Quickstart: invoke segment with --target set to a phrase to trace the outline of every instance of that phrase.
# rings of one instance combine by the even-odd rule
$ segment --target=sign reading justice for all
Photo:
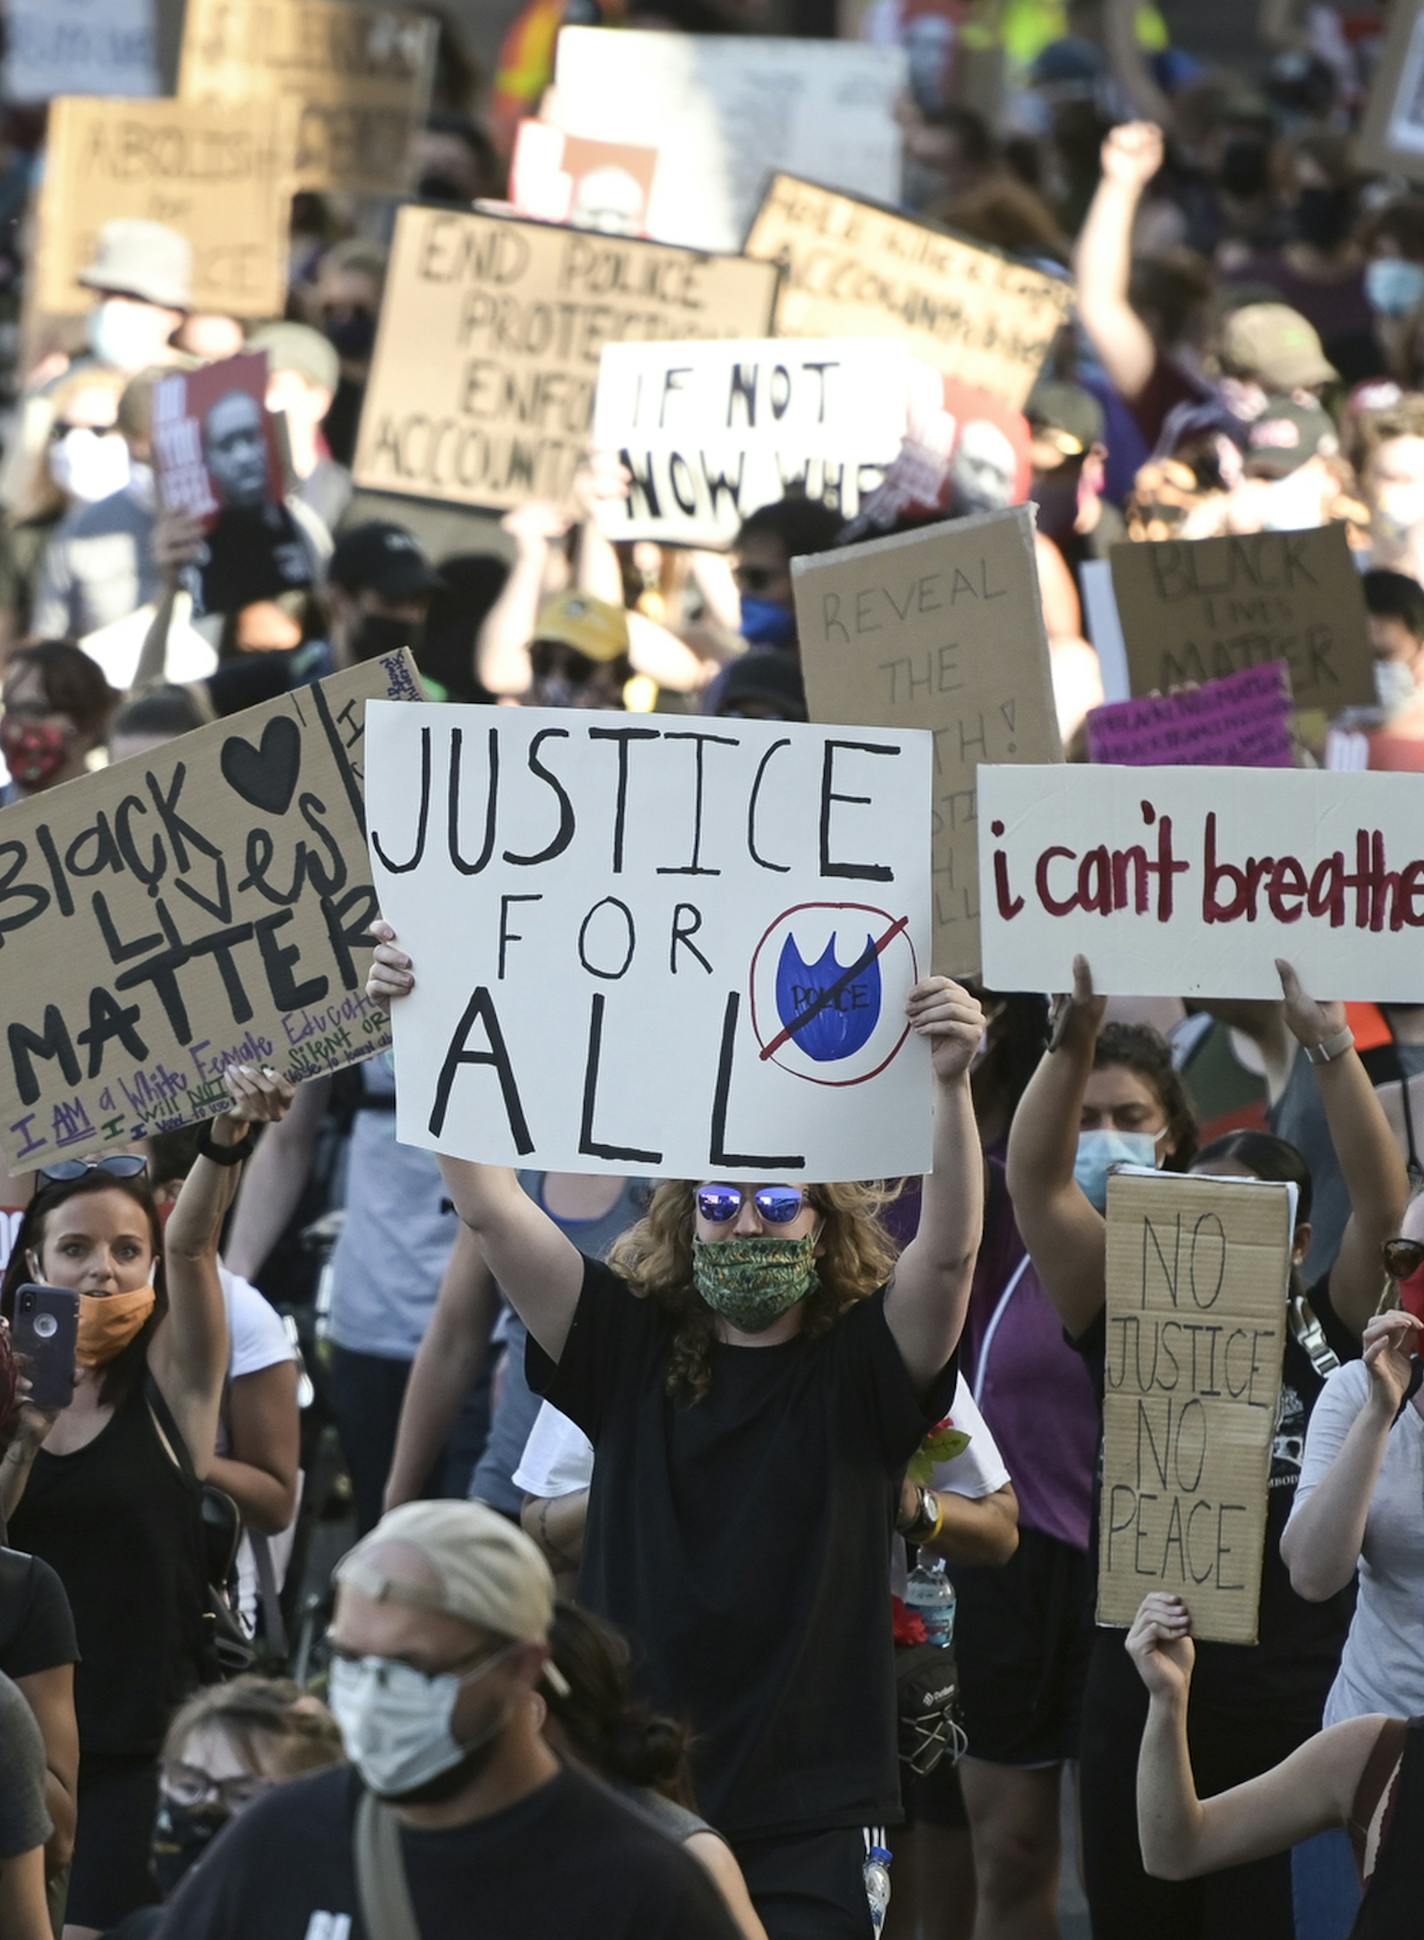
[[[904,1002],[928,963],[931,736],[923,732],[457,706],[418,710],[373,703],[367,710],[367,797],[372,869],[383,913],[416,963],[416,990],[394,1010],[400,1140],[485,1162],[567,1171],[838,1180],[924,1171],[932,1148],[927,1047],[908,1034]]]

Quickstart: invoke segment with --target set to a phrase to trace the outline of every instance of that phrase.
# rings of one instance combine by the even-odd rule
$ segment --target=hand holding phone
[[[71,1404],[74,1392],[79,1296],[76,1291],[26,1282],[16,1292],[12,1337],[15,1353],[29,1385],[28,1402],[44,1412],[60,1411]]]

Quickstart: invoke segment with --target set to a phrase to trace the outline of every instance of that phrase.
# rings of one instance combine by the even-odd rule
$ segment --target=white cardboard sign
[[[906,1033],[905,999],[929,960],[931,738],[927,733],[520,708],[443,707],[409,733],[397,705],[371,704],[366,714],[368,827],[379,905],[416,965],[416,989],[394,1008],[399,1139],[479,1161],[572,1172],[825,1181],[922,1173],[932,1157],[929,1049]]]
[[[604,527],[614,539],[642,539],[720,549],[730,545],[747,514],[796,490],[832,504],[850,519],[896,455],[909,425],[912,382],[940,394],[939,376],[899,347],[871,342],[763,339],[720,342],[612,343],[601,354],[593,437],[598,448],[620,453],[633,481],[628,497],[605,506]]]
[[[904,49],[828,41],[565,27],[557,40],[554,120],[572,135],[613,142],[636,141],[657,148],[660,157],[648,215],[648,234],[655,239],[715,251],[740,251],[771,171],[787,169],[825,186],[892,203],[899,201],[902,143],[894,105],[907,86],[908,64]]]
[[[1206,767],[981,766],[977,774],[984,981],[998,990],[1067,989],[1075,953],[1086,955],[1101,994],[1278,998],[1277,958],[1287,957],[1319,998],[1412,1002],[1424,1000],[1424,795],[1416,775]]]

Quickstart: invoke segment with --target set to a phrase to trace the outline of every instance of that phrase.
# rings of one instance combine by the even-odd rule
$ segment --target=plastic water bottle
[[[873,1932],[878,1936],[882,1933],[891,1896],[890,1866],[892,1853],[883,1846],[872,1845],[868,1851],[864,1866],[864,1879],[871,1915]]]
[[[909,1611],[920,1617],[924,1625],[928,1643],[939,1648],[949,1648],[953,1641],[956,1609],[956,1593],[946,1574],[946,1563],[944,1557],[921,1550],[916,1569],[909,1574],[904,1601]]]

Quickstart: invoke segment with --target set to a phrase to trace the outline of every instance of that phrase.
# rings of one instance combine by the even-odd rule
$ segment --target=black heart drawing
[[[244,800],[274,816],[284,815],[290,805],[297,782],[301,756],[301,735],[298,725],[290,716],[280,715],[268,722],[258,747],[239,735],[224,742],[220,757],[221,772],[230,785]]]

